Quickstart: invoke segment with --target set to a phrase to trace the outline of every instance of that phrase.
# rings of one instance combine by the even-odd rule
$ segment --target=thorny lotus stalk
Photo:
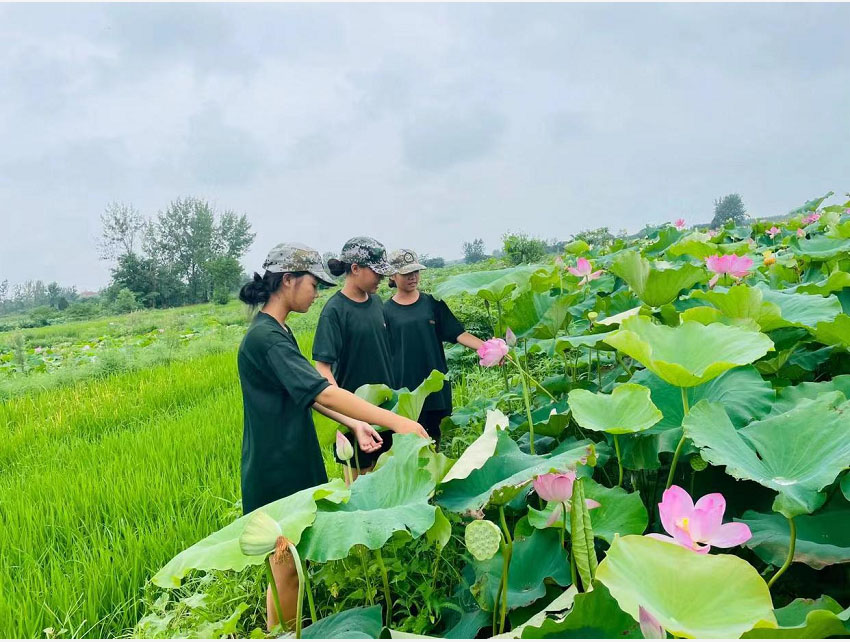
[[[507,524],[503,505],[499,505],[499,511],[500,521],[504,542],[502,547],[503,559],[503,565],[500,591],[501,601],[499,625],[499,634],[504,633],[507,610],[509,568],[512,555],[513,543]]]
[[[307,598],[312,623],[316,623],[318,621],[314,598],[314,597],[307,567],[306,560],[303,563],[303,572],[305,591]]]
[[[793,518],[788,518],[790,529],[790,542],[788,554],[785,561],[782,566],[767,583],[768,588],[771,588],[776,581],[788,568],[792,562],[794,557],[796,542],[796,526]]]
[[[386,604],[386,626],[390,628],[392,620],[392,601],[388,579],[388,576],[380,548],[375,549],[375,555],[381,572],[384,592],[384,596]]]
[[[622,488],[623,478],[623,470],[622,461],[619,444],[618,436],[614,433],[613,438],[617,460],[618,468],[618,481],[617,486]]]
[[[686,436],[683,425],[683,433],[675,451],[666,483],[665,489],[669,489],[672,484],[673,479],[678,460],[686,439]],[[683,387],[679,389],[681,390],[683,410],[683,423],[689,412],[689,407],[687,389]]]
[[[269,582],[272,594],[274,606],[279,625],[283,625],[282,609],[276,584],[271,565],[271,555],[267,556],[265,561],[267,581]]]

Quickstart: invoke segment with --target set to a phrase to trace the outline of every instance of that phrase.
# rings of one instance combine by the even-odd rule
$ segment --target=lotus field
[[[145,578],[133,596],[137,616],[131,634],[140,637],[219,636],[521,638],[820,638],[850,635],[850,202],[829,203],[831,192],[777,220],[711,230],[690,228],[681,220],[596,247],[576,239],[548,263],[456,273],[430,271],[426,285],[465,320],[483,320],[493,331],[477,355],[450,348],[449,382],[436,370],[415,390],[364,385],[357,394],[407,417],[417,418],[428,394],[452,384],[455,412],[444,420],[441,450],[415,435],[398,435],[373,472],[353,480],[331,458],[332,436],[323,437],[330,482],[283,498],[242,517],[234,510],[195,520],[187,494],[156,499],[164,517],[155,568],[141,560],[133,566]],[[292,631],[264,629],[266,579],[270,555],[293,555],[300,570],[298,619]],[[238,397],[231,392],[218,405],[233,464],[217,473],[235,476],[212,493],[233,492],[238,466]],[[186,467],[203,475],[195,459],[215,432],[212,427],[185,452]],[[167,449],[161,456],[178,469],[182,456]],[[129,504],[123,519],[132,524],[135,510]],[[201,427],[217,414],[196,417]],[[193,528],[199,541],[184,541]]]

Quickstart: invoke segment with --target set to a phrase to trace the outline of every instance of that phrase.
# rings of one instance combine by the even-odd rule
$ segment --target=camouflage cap
[[[345,263],[361,265],[370,268],[377,273],[384,276],[388,276],[396,272],[387,261],[386,250],[383,244],[371,237],[355,237],[345,242],[339,259]]]
[[[416,271],[427,269],[428,268],[420,263],[417,254],[413,250],[407,249],[398,249],[389,253],[389,262],[394,269],[394,273],[407,274]]]
[[[315,250],[305,245],[297,243],[281,243],[274,247],[269,253],[263,264],[265,270],[276,273],[293,272],[308,272],[327,285],[337,285],[335,281],[326,271],[320,254]]]

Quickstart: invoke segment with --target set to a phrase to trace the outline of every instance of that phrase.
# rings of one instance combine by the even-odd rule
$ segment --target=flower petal
[[[711,493],[700,498],[697,502],[692,516],[689,523],[689,531],[693,540],[700,542],[709,542],[721,525],[726,506],[725,498],[719,493]]]
[[[733,547],[741,544],[749,540],[752,536],[750,529],[746,524],[737,522],[731,522],[722,525],[716,530],[711,539],[706,541],[711,545],[723,548]]]
[[[639,621],[640,629],[644,639],[666,639],[666,632],[654,616],[641,605],[639,608]]]
[[[694,505],[691,498],[685,490],[676,485],[672,485],[669,489],[665,490],[662,497],[662,501],[659,504],[659,512],[662,524],[667,533],[671,535],[675,535],[675,524],[678,519],[685,518],[690,518],[694,509]]]
[[[545,527],[550,527],[555,524],[558,520],[561,514],[562,510],[562,504],[558,504],[552,512],[550,516],[545,523]]]

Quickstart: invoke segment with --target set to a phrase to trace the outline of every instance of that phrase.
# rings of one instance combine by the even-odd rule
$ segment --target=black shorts
[[[380,448],[374,452],[368,453],[361,450],[355,436],[350,432],[346,432],[345,436],[352,445],[357,455],[348,462],[341,460],[336,454],[336,449],[334,449],[335,456],[335,460],[342,465],[350,464],[352,468],[356,468],[359,463],[359,469],[370,468],[375,464],[382,453],[386,452],[391,448],[392,444],[393,431],[390,430],[378,431],[382,439],[382,444]]]

